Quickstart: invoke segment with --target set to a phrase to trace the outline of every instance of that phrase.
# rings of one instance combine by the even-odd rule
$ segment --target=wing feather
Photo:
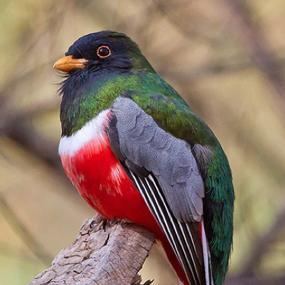
[[[131,176],[149,208],[150,208],[155,217],[158,221],[166,235],[168,240],[183,268],[191,284],[204,284],[201,278],[201,271],[202,263],[197,254],[196,246],[195,246],[191,230],[187,228],[185,223],[179,221],[174,217],[160,188],[156,180],[151,174],[146,177],[140,177],[130,170]]]
[[[203,210],[204,184],[195,158],[188,143],[175,137],[161,129],[152,118],[147,114],[134,102],[130,98],[116,98],[112,108],[113,117],[109,127],[108,133],[113,151],[120,160],[152,213],[164,232],[191,285],[212,285],[211,265],[208,245],[203,226]],[[198,229],[202,225],[202,235]]]

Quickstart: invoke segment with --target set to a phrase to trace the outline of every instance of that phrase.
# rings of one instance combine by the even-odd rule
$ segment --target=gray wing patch
[[[119,97],[115,101],[111,110],[115,116],[117,133],[121,155],[129,162],[147,170],[155,176],[175,217],[180,220],[187,221],[201,221],[201,217],[203,213],[204,184],[198,169],[197,164],[190,147],[185,141],[176,138],[159,127],[154,120],[139,107],[135,102],[128,98]]]

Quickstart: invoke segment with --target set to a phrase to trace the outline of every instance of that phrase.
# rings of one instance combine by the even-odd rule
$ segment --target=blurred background
[[[52,259],[59,250],[71,243],[83,222],[92,212],[79,196],[64,176],[57,156],[57,145],[60,137],[58,84],[62,79],[52,69],[53,62],[61,56],[73,41],[83,34],[108,29],[125,32],[138,43],[146,56],[160,74],[170,82],[210,126],[219,138],[228,156],[232,169],[236,194],[234,247],[227,284],[285,284],[285,127],[285,68],[285,0],[266,1],[254,0],[201,0],[148,0],[144,1],[122,0],[91,1],[60,0],[54,1],[40,0],[0,0],[0,7],[0,129],[0,284],[26,284],[40,271],[47,267]]]

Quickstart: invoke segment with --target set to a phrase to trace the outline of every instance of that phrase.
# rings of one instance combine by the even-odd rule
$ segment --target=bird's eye
[[[111,54],[111,48],[110,50],[109,46],[105,45],[100,46],[98,47],[96,52],[98,57],[101,58],[106,58],[110,56]]]

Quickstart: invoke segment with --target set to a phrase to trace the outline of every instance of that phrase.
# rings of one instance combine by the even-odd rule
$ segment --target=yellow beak
[[[64,56],[55,62],[53,66],[54,69],[64,72],[68,72],[79,69],[83,69],[86,65],[88,62],[89,61],[83,58],[78,59],[74,58],[71,56]]]

